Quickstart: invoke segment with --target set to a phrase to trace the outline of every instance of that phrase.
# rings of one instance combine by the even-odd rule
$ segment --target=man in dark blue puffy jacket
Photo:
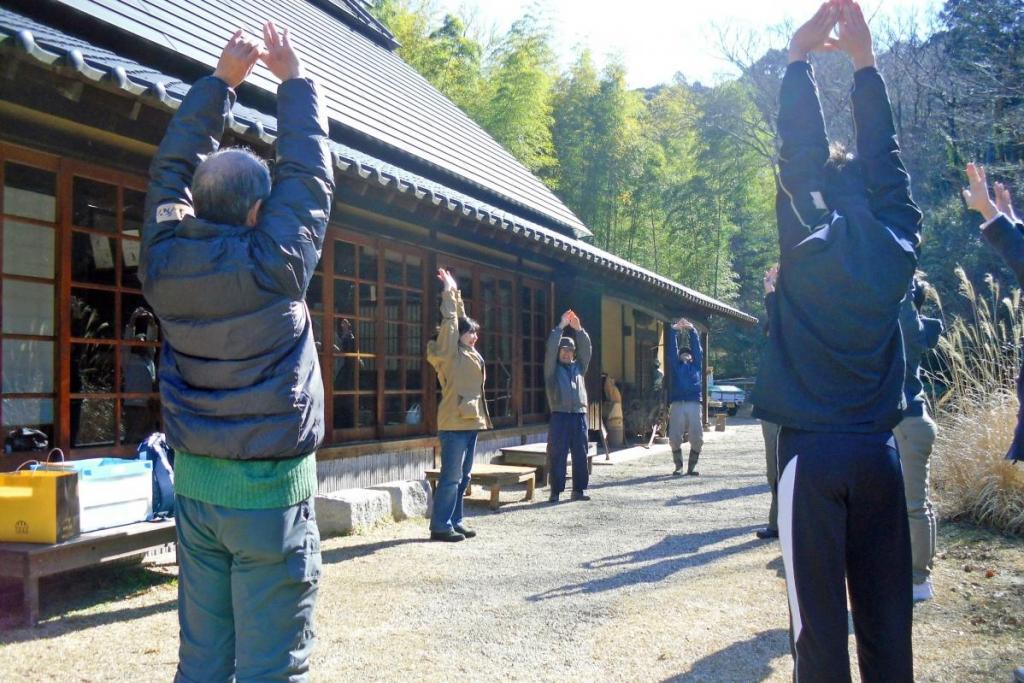
[[[264,27],[264,49],[238,31],[226,45],[213,75],[195,83],[179,107],[152,162],[140,267],[145,296],[161,321],[165,338],[159,372],[165,434],[176,452],[175,475],[178,542],[180,644],[176,681],[306,680],[314,636],[312,619],[320,572],[319,536],[313,504],[317,481],[315,451],[323,439],[323,388],[305,293],[320,255],[332,201],[333,175],[325,116],[314,84],[302,76],[302,65],[287,36],[269,23]],[[244,149],[216,150],[239,86],[259,58],[279,80],[277,157],[273,180],[261,158]]]
[[[688,440],[690,447],[686,475],[698,477],[699,473],[695,470],[703,443],[703,415],[702,408],[703,386],[702,380],[703,366],[703,354],[698,334],[693,324],[682,317],[669,329],[666,351],[666,362],[671,371],[671,381],[669,387],[669,439],[675,466],[673,476],[683,475],[682,443]],[[684,330],[688,334],[688,343],[687,347],[679,348],[676,335]]]
[[[859,5],[849,0],[832,0],[792,35],[789,63],[781,85],[778,129],[781,142],[777,202],[780,266],[767,344],[754,391],[755,416],[781,425],[778,441],[778,524],[788,587],[795,675],[797,681],[850,681],[847,596],[852,607],[862,681],[913,681],[911,557],[905,497],[899,457],[892,431],[903,415],[905,362],[898,312],[916,266],[922,215],[911,197],[909,177],[903,165],[885,85],[875,66],[871,35]],[[852,98],[857,157],[831,153],[808,53],[839,48],[851,57],[855,68]],[[838,23],[838,38],[829,37]]]

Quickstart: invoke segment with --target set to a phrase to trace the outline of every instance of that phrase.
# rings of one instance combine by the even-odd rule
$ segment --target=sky
[[[568,64],[579,45],[591,48],[599,65],[603,64],[607,54],[616,53],[624,60],[630,87],[646,87],[670,81],[675,73],[681,72],[689,82],[698,81],[708,84],[736,73],[720,55],[717,27],[725,27],[738,36],[789,20],[797,25],[811,16],[820,4],[812,0],[631,0],[627,2],[600,2],[593,0],[539,0],[551,18],[555,36],[555,48],[563,65]],[[501,33],[538,0],[434,0],[440,12],[474,12],[482,25],[494,27]],[[927,18],[941,7],[941,0],[860,0],[870,23],[893,16],[916,16],[921,29],[927,31]]]

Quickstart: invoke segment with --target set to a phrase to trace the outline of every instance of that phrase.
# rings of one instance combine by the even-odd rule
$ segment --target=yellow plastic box
[[[78,496],[78,474],[73,472],[63,472],[22,470],[14,473],[0,473],[0,542],[57,543],[70,539],[80,534],[80,510]]]

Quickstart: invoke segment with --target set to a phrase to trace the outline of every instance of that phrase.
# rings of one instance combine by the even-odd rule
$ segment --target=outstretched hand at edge
[[[839,8],[834,2],[825,2],[819,8],[813,17],[797,29],[792,36],[789,47],[789,62],[805,61],[811,52],[826,51],[835,51],[837,47],[831,34],[839,17]]]
[[[775,289],[779,271],[779,264],[774,264],[765,271],[763,282],[765,294],[769,294],[775,291]]]
[[[984,166],[976,165],[972,162],[967,164],[966,172],[970,186],[961,192],[968,207],[981,213],[986,222],[991,220],[1000,212],[989,193],[986,172]]]
[[[856,70],[875,66],[875,58],[873,48],[872,36],[861,7],[858,3],[851,0],[840,0],[840,7],[838,27],[838,37],[835,42],[836,46],[850,56]]]
[[[264,24],[264,34],[265,50],[260,53],[259,57],[273,74],[282,82],[292,79],[302,77],[303,73],[301,59],[290,43],[289,29],[286,27],[280,32],[271,20]]]
[[[1011,194],[1008,188],[1002,182],[996,182],[993,186],[995,198],[995,204],[998,210],[1009,218],[1013,223],[1019,223],[1020,221],[1013,208]]]
[[[457,284],[450,272],[442,268],[439,268],[437,274],[438,279],[441,281],[444,292],[455,290],[457,289]]]
[[[238,29],[229,40],[223,49],[213,75],[223,81],[231,88],[236,88],[248,77],[260,55],[258,43],[253,39],[245,35],[243,29]]]

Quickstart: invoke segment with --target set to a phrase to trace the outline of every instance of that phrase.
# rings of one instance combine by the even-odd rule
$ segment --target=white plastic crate
[[[81,512],[80,517],[81,533],[147,520],[152,511],[152,461],[130,460],[115,458],[97,458],[60,463],[45,463],[35,466],[42,469],[73,470],[79,474],[79,497]]]

